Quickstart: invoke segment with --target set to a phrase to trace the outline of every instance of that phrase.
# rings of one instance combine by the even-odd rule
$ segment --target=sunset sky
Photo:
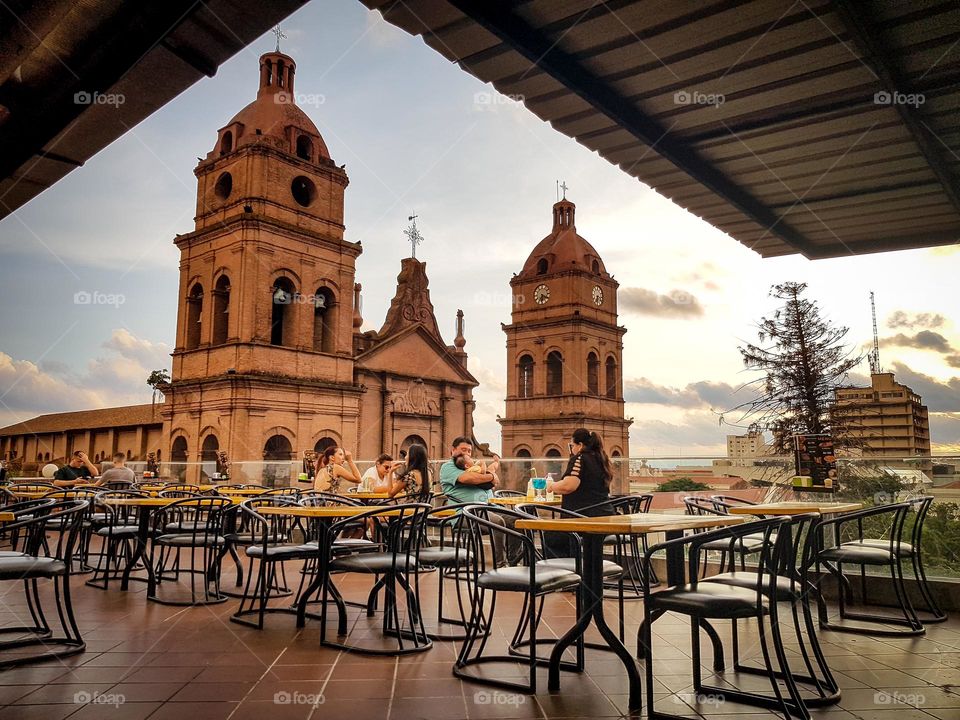
[[[743,371],[737,346],[756,339],[756,321],[775,306],[767,294],[772,283],[804,281],[828,318],[849,329],[849,343],[860,346],[871,341],[870,290],[876,293],[883,367],[922,396],[930,411],[934,450],[960,452],[960,329],[956,322],[959,246],[816,261],[795,257],[765,260],[542,122],[518,103],[495,97],[494,91],[352,0],[308,4],[284,23],[283,51],[295,57],[301,106],[319,127],[336,164],[345,164],[351,182],[346,192],[347,239],[363,242],[357,278],[363,285],[364,329],[379,328],[394,290],[401,259],[410,253],[403,231],[415,211],[425,241],[416,254],[426,262],[437,319],[447,342],[452,342],[456,309],[464,309],[469,367],[478,379],[477,436],[498,448],[506,372],[505,337],[499,325],[510,319],[510,280],[537,242],[549,233],[557,179],[565,181],[577,210],[577,231],[594,245],[619,283],[620,322],[625,326],[624,378],[633,457],[724,454],[726,434],[743,430],[720,425],[718,412],[738,404],[733,391],[754,376]],[[177,309],[178,257],[173,235],[192,231],[196,186],[192,168],[215,145],[216,131],[256,95],[259,54],[273,48],[274,37],[268,34],[223,65],[215,77],[201,81],[0,224],[0,284],[5,305],[0,317],[0,426],[45,413],[150,401],[145,379],[151,369],[170,367]],[[108,304],[75,304],[77,292],[102,293]],[[462,270],[472,271],[477,290],[463,292]],[[865,381],[866,362],[852,380]]]

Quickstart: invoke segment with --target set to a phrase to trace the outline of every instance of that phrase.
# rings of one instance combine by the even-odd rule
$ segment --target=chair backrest
[[[159,492],[159,497],[164,498],[184,498],[182,499],[198,497],[204,497],[203,493],[189,491],[178,489],[164,489]]]
[[[12,484],[6,488],[15,495],[22,493],[45,493],[54,490],[58,490],[57,486],[51,483],[39,482],[33,482],[29,483],[22,483]]]
[[[729,540],[731,551],[748,535],[752,537],[760,536],[760,547],[755,556],[759,559],[757,565],[745,571],[757,573],[758,606],[762,602],[763,590],[768,588],[768,584],[774,582],[779,571],[787,564],[786,555],[795,551],[791,533],[783,530],[791,523],[791,516],[763,517],[755,521],[708,530],[682,538],[690,546],[687,575],[689,582],[694,586],[698,583],[699,569],[702,563],[700,549],[704,544],[724,540]],[[654,552],[657,548],[668,544],[669,542],[652,547],[649,552]],[[771,593],[770,597],[776,597],[775,593]]]
[[[329,493],[317,491],[310,491],[302,494],[299,501],[301,505],[312,507],[335,506],[359,506],[363,504],[360,500],[333,493]]]
[[[65,561],[71,560],[83,519],[83,514],[89,506],[89,501],[85,499],[74,499],[58,500],[54,498],[47,498],[45,504],[37,504],[13,522],[3,524],[3,532],[16,534],[23,544],[19,546],[21,552],[37,556],[44,549],[49,557],[55,557]],[[49,523],[58,524],[60,530],[55,546],[45,543]]]
[[[136,524],[139,512],[150,512],[151,508],[123,505],[104,504],[103,500],[126,498],[151,498],[150,492],[128,489],[123,490],[106,490],[97,494],[95,502],[98,508],[102,509],[106,514],[105,522],[108,527],[115,527]]]
[[[927,515],[934,500],[934,496],[920,496],[909,501],[916,514],[915,520],[910,530],[910,542],[914,547],[915,552],[921,552],[922,534]]]
[[[375,539],[396,556],[403,555],[410,559],[418,558],[420,545],[425,536],[426,520],[433,508],[426,504],[403,503],[398,505],[373,507],[364,513],[340,520],[332,524],[327,532],[330,546],[346,531],[354,528],[359,524],[371,524],[374,529]]]
[[[724,495],[714,495],[710,498],[718,507],[722,507],[728,509],[731,507],[742,506],[749,506],[756,505],[756,502],[734,496]]]
[[[99,486],[101,489],[114,490],[118,490],[133,489],[134,482],[123,480],[116,480],[114,481],[109,481]]]
[[[238,542],[252,544],[273,545],[290,541],[294,527],[299,525],[299,518],[292,516],[265,514],[259,512],[262,508],[273,507],[301,507],[295,499],[281,495],[269,495],[265,493],[240,502],[239,508],[242,520],[237,531]]]
[[[527,493],[517,490],[494,490],[494,497],[500,498],[513,497],[525,497]]]
[[[686,514],[691,515],[705,516],[714,515],[724,515],[728,514],[722,509],[718,509],[712,499],[693,496],[688,496],[683,498]]]
[[[157,510],[157,526],[161,528],[174,523],[180,524],[182,529],[175,534],[191,536],[193,544],[205,544],[222,534],[224,514],[233,509],[232,501],[224,497],[202,495],[178,500]]]
[[[498,544],[506,549],[507,541],[501,544],[495,541],[495,536],[501,534],[508,542],[512,538],[519,543],[524,555],[523,559],[528,566],[533,566],[537,559],[536,549],[533,541],[528,534],[506,527],[506,520],[511,519],[530,519],[529,514],[499,506],[488,504],[471,504],[462,509],[461,531],[458,535],[458,545],[465,548],[470,554],[473,574],[486,572],[490,568],[508,564],[508,558],[500,555]],[[490,550],[489,561],[485,549],[488,545]],[[503,524],[492,519],[498,517]]]

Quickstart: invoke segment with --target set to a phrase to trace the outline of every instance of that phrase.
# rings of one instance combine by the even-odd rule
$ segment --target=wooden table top
[[[294,506],[274,506],[257,508],[258,513],[264,515],[275,515],[314,518],[329,518],[350,517],[376,510],[393,511],[383,513],[384,515],[399,514],[403,509],[393,505],[379,506],[332,506],[314,507]]]
[[[796,515],[814,512],[821,514],[832,514],[852,512],[863,508],[862,503],[853,502],[783,501],[779,502],[751,505],[735,506],[728,509],[730,513],[736,515]]]
[[[490,498],[489,503],[504,506],[515,506],[523,504],[533,504],[560,505],[562,500],[559,496],[555,496],[553,500],[536,500],[522,496],[509,496],[507,497],[494,497]]]
[[[549,518],[522,520],[517,520],[515,526],[519,530],[552,531],[597,534],[641,534],[691,529],[713,528],[739,524],[745,522],[745,518],[730,516],[704,516],[676,514],[639,513],[630,514],[581,518]]]
[[[179,498],[149,497],[145,498],[141,497],[114,497],[104,499],[99,501],[102,505],[119,506],[142,507],[164,507],[177,502],[195,500],[199,501],[210,498]]]
[[[209,487],[220,496],[258,496],[268,491],[268,489],[262,488],[219,488],[215,486]],[[208,486],[201,486],[201,491],[208,492]]]
[[[0,522],[13,522],[16,518],[14,513],[10,512],[5,512],[0,512]]]
[[[354,492],[349,492],[341,493],[344,497],[360,499],[387,499],[391,497],[388,492],[358,491]]]

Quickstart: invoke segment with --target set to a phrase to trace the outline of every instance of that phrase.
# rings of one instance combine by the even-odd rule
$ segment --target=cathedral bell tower
[[[296,104],[294,59],[278,51],[260,56],[256,98],[219,130],[215,146],[195,168],[198,185],[195,230],[174,240],[181,253],[179,308],[171,387],[167,395],[165,423],[173,455],[192,461],[209,458],[216,449],[226,449],[235,460],[291,458],[302,449],[312,449],[318,437],[350,445],[355,442],[359,388],[353,383],[353,336],[355,262],[362,248],[344,239],[344,193],[348,183],[346,172],[335,164],[316,126]]]
[[[618,284],[607,271],[596,249],[576,232],[574,203],[564,199],[553,205],[552,232],[535,247],[520,271],[510,281],[514,301],[511,323],[503,327],[507,337],[508,384],[505,417],[501,419],[503,456],[508,457],[566,457],[568,441],[574,429],[583,426],[600,434],[609,455],[627,457],[630,421],[625,419],[622,378],[622,339],[627,329],[618,325],[617,304]]]

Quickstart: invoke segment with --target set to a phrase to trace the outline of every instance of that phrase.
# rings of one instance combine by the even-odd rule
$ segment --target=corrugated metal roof
[[[361,0],[365,4],[503,94],[520,97],[532,113],[765,257],[798,253],[818,258],[955,243],[960,236],[960,192],[957,185],[960,139],[957,110],[960,95],[960,3],[931,0],[872,1],[868,0],[729,0],[702,3],[629,0],[529,0],[522,2],[490,2],[486,0]]]

